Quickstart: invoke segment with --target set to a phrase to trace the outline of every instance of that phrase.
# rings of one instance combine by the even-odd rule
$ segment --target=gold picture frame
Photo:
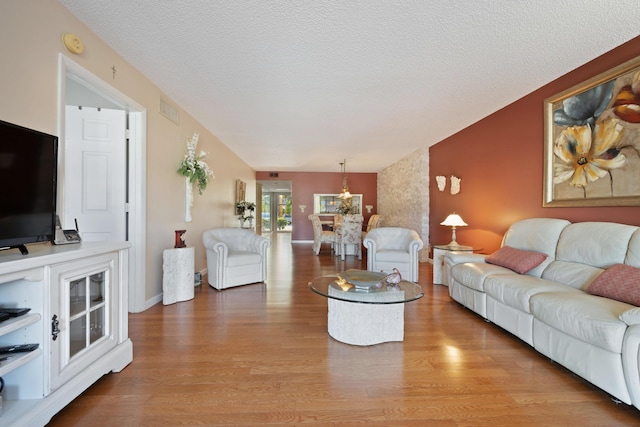
[[[239,179],[237,179],[236,182],[236,205],[240,202],[245,200],[246,194],[246,183]],[[234,205],[234,209],[235,211],[235,207]]]
[[[544,186],[543,207],[598,206],[640,206],[640,56],[549,98],[544,101]]]

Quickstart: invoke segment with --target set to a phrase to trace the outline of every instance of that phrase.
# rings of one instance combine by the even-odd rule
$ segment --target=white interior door
[[[65,143],[64,209],[63,228],[75,228],[76,221],[83,241],[119,241],[126,240],[126,111],[101,108],[66,106]]]

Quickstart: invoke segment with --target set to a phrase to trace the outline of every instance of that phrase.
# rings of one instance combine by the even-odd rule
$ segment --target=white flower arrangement
[[[198,189],[198,193],[202,195],[210,179],[215,178],[214,174],[209,168],[207,164],[204,160],[207,154],[203,151],[196,155],[197,144],[199,138],[199,134],[196,130],[193,135],[187,142],[187,151],[179,168],[178,173],[189,178],[190,183],[197,181]]]
[[[253,212],[254,212],[256,208],[256,204],[252,202],[242,201],[236,203],[236,212],[239,218],[240,219],[245,220],[250,218],[253,219]],[[248,216],[244,216],[247,210],[250,212]]]

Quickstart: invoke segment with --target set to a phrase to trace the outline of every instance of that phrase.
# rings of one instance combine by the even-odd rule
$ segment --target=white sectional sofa
[[[596,222],[571,223],[563,219],[536,218],[515,222],[504,235],[501,249],[495,253],[518,248],[526,256],[532,252],[545,254],[542,263],[524,274],[517,273],[510,268],[486,262],[486,255],[449,252],[445,258],[446,278],[450,296],[456,301],[520,338],[541,353],[602,389],[620,401],[640,407],[640,308],[630,303],[594,295],[596,284],[587,292],[593,281],[606,287],[618,286],[618,290],[640,292],[640,283],[634,279],[619,286],[624,279],[613,273],[620,267],[635,274],[640,266],[640,228],[616,223]],[[611,268],[606,275],[599,277],[607,268]]]

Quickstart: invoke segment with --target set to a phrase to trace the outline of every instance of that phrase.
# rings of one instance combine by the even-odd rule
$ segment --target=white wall
[[[60,53],[69,56],[75,62],[145,108],[147,112],[147,191],[146,198],[147,208],[146,279],[146,299],[150,302],[157,301],[162,288],[162,251],[174,246],[174,230],[185,228],[187,245],[196,247],[196,270],[205,269],[205,255],[201,240],[202,232],[208,228],[224,226],[234,226],[237,222],[233,214],[236,178],[247,182],[247,200],[255,199],[255,172],[213,134],[205,129],[185,111],[179,108],[180,124],[176,125],[158,113],[161,96],[177,106],[175,102],[98,38],[56,1],[16,0],[3,0],[0,4],[0,62],[0,119],[51,134],[58,134],[58,57]],[[176,171],[185,151],[186,141],[196,130],[200,132],[199,149],[209,153],[207,160],[216,175],[202,197],[196,194],[191,223],[184,222],[184,180]],[[85,51],[80,55],[73,55],[64,48],[61,37],[65,33],[76,33],[84,43]],[[114,78],[112,66],[117,70]]]

